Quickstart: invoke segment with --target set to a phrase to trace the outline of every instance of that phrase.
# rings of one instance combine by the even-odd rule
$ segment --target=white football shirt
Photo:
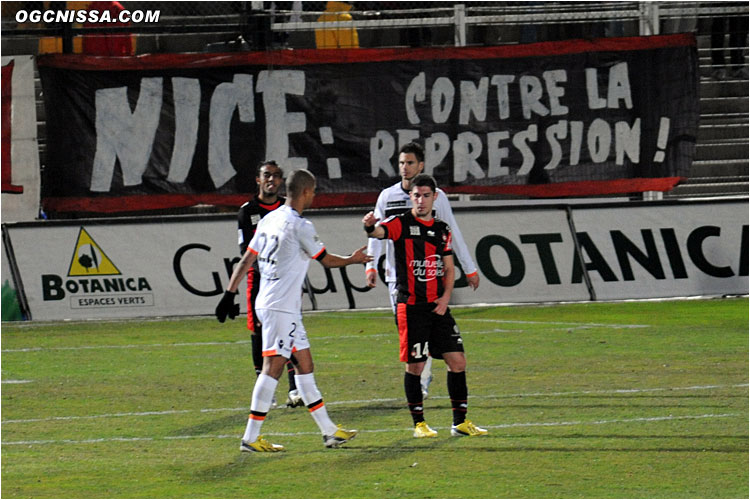
[[[261,277],[260,287],[256,303],[256,308],[270,309],[292,313],[300,313],[301,306],[302,285],[311,259],[321,259],[326,255],[325,246],[318,236],[312,223],[289,206],[283,205],[261,219],[247,249],[256,254]]]

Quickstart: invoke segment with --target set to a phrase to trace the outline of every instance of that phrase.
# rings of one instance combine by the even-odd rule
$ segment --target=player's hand
[[[351,263],[366,263],[372,261],[374,258],[366,253],[367,246],[365,245],[357,250],[353,253],[352,253],[350,257]]]
[[[476,290],[478,288],[480,280],[479,274],[475,272],[472,276],[467,276],[467,280],[469,285],[472,289],[472,290]]]
[[[363,224],[366,226],[373,226],[380,220],[375,217],[375,216],[373,211],[371,211],[365,215],[362,220]]]
[[[377,271],[373,270],[369,270],[371,271],[366,272],[366,286],[370,288],[375,288],[377,285]]]
[[[442,316],[447,312],[448,308],[449,297],[444,296],[439,298],[436,302],[436,306],[432,312]]]
[[[224,323],[227,316],[232,320],[239,315],[239,304],[234,303],[235,292],[225,291],[223,296],[215,310],[215,315],[220,323]]]

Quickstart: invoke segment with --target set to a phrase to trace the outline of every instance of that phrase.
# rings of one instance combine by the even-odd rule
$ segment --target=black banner
[[[664,36],[587,40],[476,48],[309,50],[221,54],[167,54],[112,58],[75,55],[39,56],[39,62],[47,113],[48,151],[42,193],[44,210],[67,212],[118,212],[206,204],[240,205],[255,188],[254,169],[262,159],[275,159],[284,169],[307,168],[318,177],[317,207],[372,203],[380,190],[398,180],[397,151],[402,143],[418,139],[426,148],[426,169],[447,192],[514,194],[545,197],[591,195],[672,189],[686,174],[694,154],[699,112],[696,44],[693,35]]]

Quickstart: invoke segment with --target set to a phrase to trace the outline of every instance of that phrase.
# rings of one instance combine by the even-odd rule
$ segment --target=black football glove
[[[227,316],[232,320],[239,315],[239,304],[234,303],[235,292],[226,291],[215,310],[215,315],[220,323],[224,323]]]

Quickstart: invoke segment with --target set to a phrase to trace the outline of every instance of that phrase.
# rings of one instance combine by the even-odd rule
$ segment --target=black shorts
[[[397,303],[397,323],[399,332],[400,348],[400,361],[410,363],[426,361],[428,354],[436,359],[443,359],[443,353],[450,352],[464,352],[463,343],[459,329],[448,309],[444,315],[439,315],[431,311],[436,307],[436,303],[409,305],[402,303]]]

